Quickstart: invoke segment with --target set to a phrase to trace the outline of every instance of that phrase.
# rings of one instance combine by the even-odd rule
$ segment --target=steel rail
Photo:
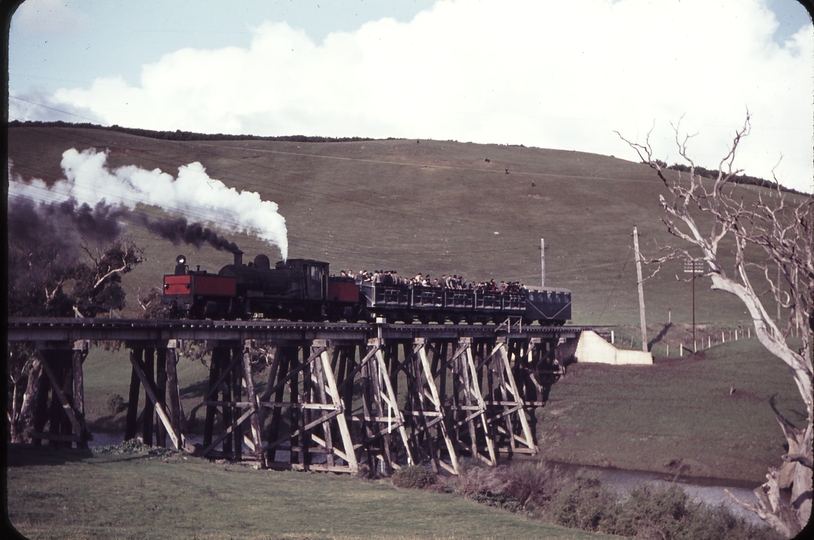
[[[271,321],[238,321],[86,318],[10,318],[6,324],[7,341],[66,341],[89,340],[138,341],[159,342],[171,339],[238,341],[254,339],[305,341],[317,339],[357,341],[380,337],[386,339],[411,339],[422,337],[433,339],[484,338],[499,336],[521,339],[535,338],[574,337],[586,329],[606,334],[609,327],[524,325],[520,328],[503,325],[350,323]]]

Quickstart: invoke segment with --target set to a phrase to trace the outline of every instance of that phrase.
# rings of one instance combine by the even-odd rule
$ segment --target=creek
[[[724,479],[706,478],[678,477],[675,481],[690,497],[694,502],[702,502],[712,506],[722,505],[729,509],[734,515],[746,519],[749,523],[760,525],[765,523],[753,513],[738,505],[725,491],[726,488],[741,501],[756,504],[757,499],[753,491],[759,484],[751,482]],[[594,472],[603,483],[607,487],[622,495],[638,484],[645,483],[662,486],[670,485],[674,480],[672,475],[651,472],[598,467],[594,467],[552,462],[566,471],[575,472],[581,470]]]

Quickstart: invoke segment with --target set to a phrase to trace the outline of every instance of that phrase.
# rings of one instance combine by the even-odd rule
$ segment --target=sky
[[[679,162],[674,129],[690,137],[687,151],[698,165],[716,169],[749,111],[752,130],[740,147],[736,166],[752,177],[775,178],[788,187],[813,192],[814,32],[809,14],[796,0],[410,0],[169,0],[26,0],[11,18],[9,41],[9,119],[99,123],[159,130],[236,134],[435,139],[585,151],[637,161],[637,156],[617,135],[642,143],[648,135],[658,158],[670,164]]]

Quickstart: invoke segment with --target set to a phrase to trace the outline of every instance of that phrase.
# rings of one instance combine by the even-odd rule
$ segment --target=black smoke
[[[190,223],[183,217],[153,220],[142,213],[141,220],[143,225],[150,231],[170,241],[174,244],[185,243],[199,248],[205,244],[222,251],[237,253],[241,251],[236,244],[221,236],[215,232],[199,223]]]
[[[121,219],[130,212],[118,207],[113,207],[100,202],[94,208],[84,203],[80,205],[73,199],[58,203],[36,203],[26,198],[10,198],[8,210],[8,232],[9,242],[23,246],[41,246],[45,245],[69,258],[75,258],[82,243],[106,244],[120,237],[122,233]]]
[[[7,216],[8,238],[8,254],[7,313],[11,316],[62,316],[71,315],[71,299],[61,292],[60,283],[74,282],[86,276],[92,270],[81,262],[82,248],[91,249],[105,248],[119,239],[123,229],[120,220],[128,211],[100,203],[94,207],[71,200],[58,203],[38,203],[26,198],[10,197]]]

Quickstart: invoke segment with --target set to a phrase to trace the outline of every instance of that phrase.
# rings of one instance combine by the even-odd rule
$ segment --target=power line
[[[615,282],[613,287],[610,292],[604,306],[597,319],[597,325],[599,322],[604,312],[608,305],[610,300],[614,293],[620,281],[626,267],[626,266],[630,260],[630,256],[633,250],[628,249],[628,255],[617,277],[617,281]]]
[[[18,97],[14,96],[9,96],[10,99],[14,99],[35,105],[51,110],[55,111],[71,116],[94,122],[99,121],[92,119],[71,113],[64,110],[53,107]],[[23,121],[23,118],[18,120]]]

